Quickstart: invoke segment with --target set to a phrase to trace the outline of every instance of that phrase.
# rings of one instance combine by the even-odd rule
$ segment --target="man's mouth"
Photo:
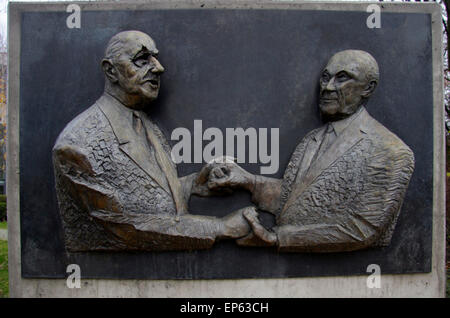
[[[338,98],[338,94],[335,92],[326,92],[328,91],[321,93],[320,95],[320,99],[325,100],[337,100]]]
[[[148,79],[150,80],[146,80],[145,83],[148,83],[153,89],[157,89],[159,86],[159,80],[155,79]]]
[[[320,100],[322,102],[334,102],[338,100],[337,98],[321,97]]]

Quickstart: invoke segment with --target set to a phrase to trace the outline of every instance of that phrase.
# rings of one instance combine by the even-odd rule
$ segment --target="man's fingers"
[[[256,210],[252,209],[247,209],[247,210],[243,212],[244,217],[247,219],[251,227],[254,234],[258,237],[265,242],[269,244],[274,244],[276,241],[276,236],[275,234],[270,232],[262,226],[258,218],[258,216]]]
[[[208,181],[207,185],[210,190],[212,189],[216,189],[221,187],[225,187],[227,186],[227,182],[224,180],[218,179],[215,179]]]
[[[248,208],[244,211],[243,212],[244,217],[251,223],[259,223],[258,217],[258,213],[256,212],[255,208],[251,207],[252,208]]]
[[[216,182],[212,181],[208,181],[207,185],[210,190],[213,189],[217,188],[218,187]]]
[[[258,218],[257,213],[254,209],[248,209],[243,212],[243,214],[244,216],[250,224],[250,225],[255,233],[256,234],[261,233],[265,230],[260,223],[260,222]]]
[[[199,184],[203,184],[207,182],[210,174],[210,172],[214,167],[215,165],[212,163],[208,163],[202,168],[197,177],[197,183]]]
[[[214,168],[211,172],[208,179],[208,183],[207,184],[209,189],[211,189],[219,187],[226,187],[231,185],[231,178],[223,172],[222,168]]]
[[[236,240],[236,242],[239,246],[250,247],[261,247],[271,246],[275,245],[271,242],[267,242],[262,240],[258,237],[257,237],[253,232],[248,235],[243,237]]]
[[[205,182],[212,177],[220,178],[226,176],[224,175],[229,175],[230,171],[228,167],[224,166],[224,164],[210,163],[203,167],[198,175],[197,180],[198,183],[201,184],[205,183]]]
[[[253,233],[251,233],[246,236],[243,237],[236,240],[236,243],[241,246],[253,246],[256,244],[254,243],[257,239]]]
[[[217,196],[222,196],[229,195],[233,193],[233,190],[229,188],[223,187],[218,187],[213,185],[212,184],[210,189],[208,184],[203,184],[205,185],[200,185],[196,187],[196,192],[195,190],[194,194],[205,197],[214,195]]]
[[[211,171],[210,176],[212,175],[213,177],[218,178],[223,178],[225,175],[224,170],[223,172],[222,167],[219,167],[215,168]]]

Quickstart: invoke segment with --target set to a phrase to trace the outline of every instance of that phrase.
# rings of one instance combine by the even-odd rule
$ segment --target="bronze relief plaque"
[[[22,17],[20,131],[22,267],[23,277],[64,277],[67,264],[79,264],[84,278],[122,278],[189,279],[290,277],[364,274],[369,264],[379,264],[383,273],[429,272],[431,267],[431,247],[433,176],[433,106],[431,26],[430,14],[384,13],[380,30],[366,27],[367,12],[284,10],[231,10],[153,10],[83,11],[81,28],[62,30],[56,27],[68,17],[66,12],[23,12]],[[220,131],[222,138],[214,153],[226,155],[232,149],[237,160],[210,163],[206,150],[213,144],[207,133]],[[229,148],[229,129],[247,131],[243,148],[238,140]],[[184,145],[174,132],[190,132],[182,152],[173,153]],[[38,28],[43,21],[53,28]]]

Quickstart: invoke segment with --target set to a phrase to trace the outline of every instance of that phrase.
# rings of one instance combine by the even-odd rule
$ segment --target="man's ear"
[[[375,90],[377,86],[377,81],[375,80],[371,80],[366,86],[362,94],[362,97],[366,98],[370,97]]]
[[[101,65],[102,63],[102,68],[106,77],[113,83],[116,83],[118,80],[117,75],[117,71],[115,67],[109,59],[103,59]]]

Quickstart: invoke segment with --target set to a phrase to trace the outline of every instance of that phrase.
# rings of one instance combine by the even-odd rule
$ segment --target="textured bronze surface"
[[[320,84],[319,106],[325,125],[309,133],[296,148],[286,169],[283,180],[252,175],[233,162],[208,164],[201,172],[178,178],[175,164],[170,160],[170,147],[162,132],[143,111],[157,98],[160,86],[160,76],[165,70],[156,57],[159,53],[153,40],[146,34],[136,31],[126,31],[118,34],[109,41],[102,64],[106,79],[104,93],[92,106],[70,122],[59,136],[53,149],[53,158],[59,206],[64,228],[66,248],[70,251],[107,250],[142,250],[157,251],[202,249],[211,248],[217,239],[237,239],[240,246],[277,246],[281,252],[336,252],[357,250],[372,246],[385,246],[389,245],[408,184],[414,168],[414,157],[410,148],[391,132],[369,115],[364,107],[380,81],[377,61],[365,51],[350,50],[339,52],[332,57],[322,73]],[[253,200],[260,209],[273,213],[276,217],[276,226],[268,231],[260,222],[254,208],[250,207],[236,211],[223,218],[188,214],[187,207],[191,194],[208,196],[228,188],[243,188],[253,193]]]

